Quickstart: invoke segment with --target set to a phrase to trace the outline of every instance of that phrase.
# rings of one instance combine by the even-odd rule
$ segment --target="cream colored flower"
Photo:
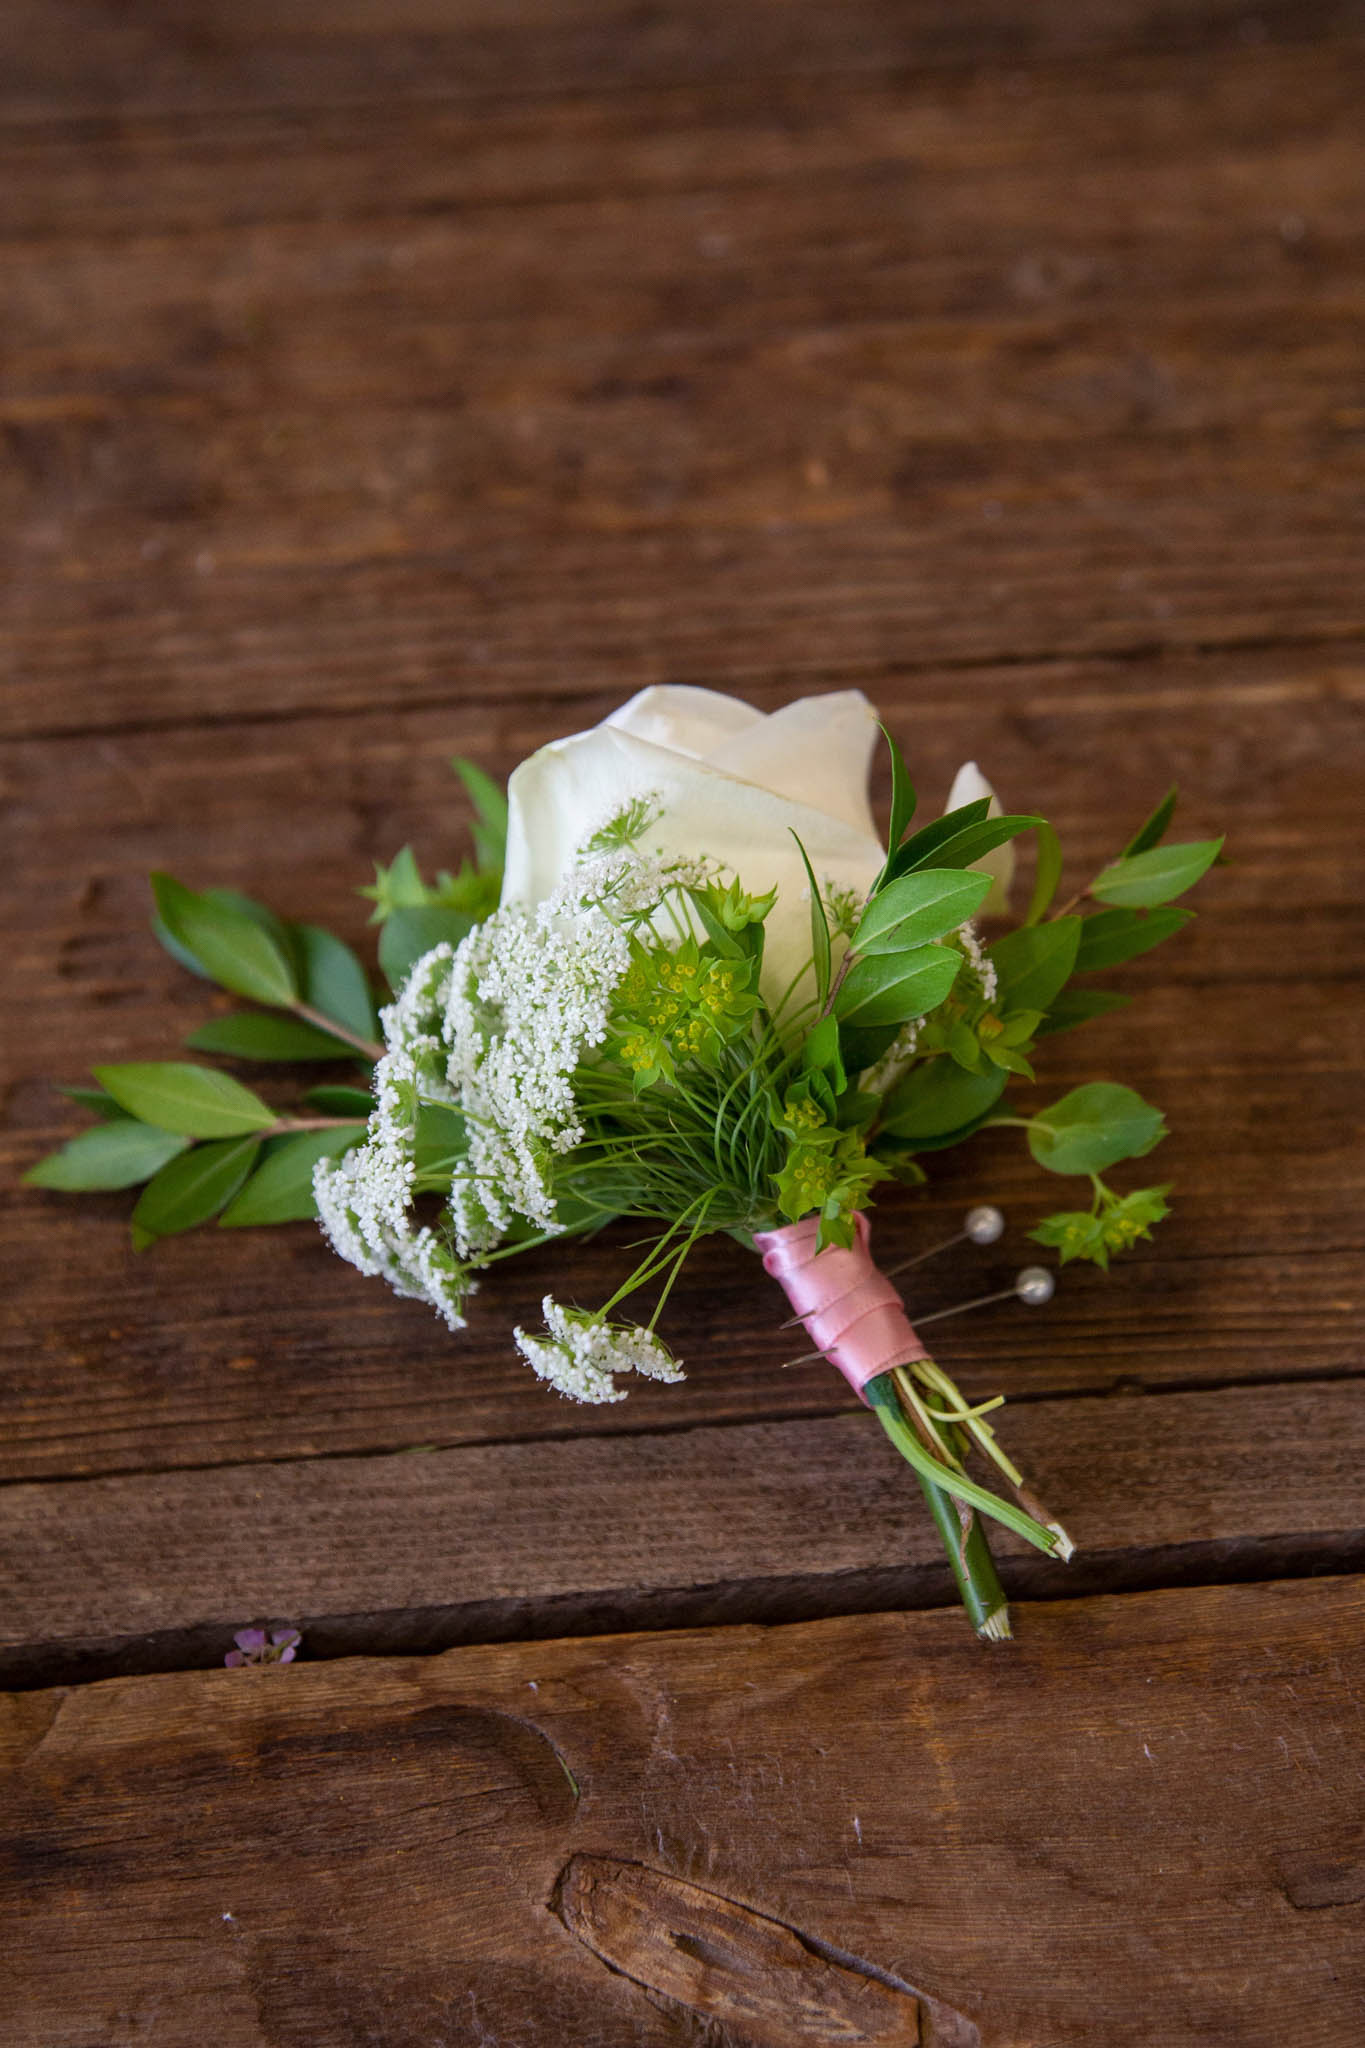
[[[1010,841],[971,864],[975,871],[992,876],[992,886],[978,912],[982,916],[1004,915],[1008,908],[1008,899],[1015,868],[1015,845]],[[990,798],[989,818],[1002,816],[1002,807],[992,786],[980,772],[975,761],[969,761],[959,769],[953,783],[945,809],[950,811],[983,798]]]
[[[535,905],[551,893],[588,837],[638,797],[653,796],[659,808],[641,843],[653,855],[711,858],[755,895],[777,887],[777,902],[767,921],[762,993],[775,1004],[810,957],[809,887],[793,833],[800,837],[819,883],[865,895],[885,859],[866,795],[868,768],[878,734],[874,709],[858,690],[805,698],[767,716],[731,696],[686,686],[656,686],[644,690],[592,730],[553,742],[519,766],[512,777],[503,904]]]

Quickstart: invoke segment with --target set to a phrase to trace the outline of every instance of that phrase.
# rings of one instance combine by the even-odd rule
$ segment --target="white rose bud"
[[[641,842],[653,854],[711,858],[756,896],[776,886],[778,899],[767,920],[761,992],[776,1004],[810,957],[809,885],[793,833],[800,837],[818,882],[865,896],[885,860],[867,795],[868,767],[878,737],[875,710],[859,690],[805,698],[767,716],[727,695],[687,686],[648,687],[592,730],[551,743],[519,766],[509,782],[509,826],[503,902],[532,906],[550,893],[587,837],[641,794],[655,794],[661,809]]]

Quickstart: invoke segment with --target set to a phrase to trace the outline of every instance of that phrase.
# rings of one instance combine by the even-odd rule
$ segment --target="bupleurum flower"
[[[617,1387],[612,1374],[634,1371],[659,1381],[676,1382],[685,1377],[681,1367],[663,1343],[650,1331],[638,1325],[609,1323],[600,1315],[558,1303],[548,1295],[541,1303],[547,1330],[533,1335],[519,1328],[513,1330],[517,1346],[536,1374],[565,1396],[586,1403],[606,1403],[625,1399],[627,1390]]]

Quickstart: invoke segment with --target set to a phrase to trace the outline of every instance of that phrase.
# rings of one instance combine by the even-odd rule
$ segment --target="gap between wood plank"
[[[434,1658],[456,1648],[696,1630],[767,1628],[875,1614],[957,1609],[958,1598],[946,1565],[678,1589],[609,1601],[575,1596],[487,1603],[484,1608],[415,1609],[392,1613],[302,1617],[305,1657],[310,1664],[358,1658]],[[1365,1572],[1365,1530],[1353,1529],[1327,1537],[1224,1539],[1063,1565],[1040,1558],[998,1558],[1002,1582],[1013,1607],[1206,1588],[1346,1578]],[[208,1624],[121,1639],[54,1642],[0,1655],[0,1694],[79,1686],[112,1680],[220,1668],[229,1629]],[[296,1622],[294,1616],[267,1616],[265,1623]]]

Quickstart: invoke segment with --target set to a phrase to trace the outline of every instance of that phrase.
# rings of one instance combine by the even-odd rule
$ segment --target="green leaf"
[[[839,1025],[833,1015],[821,1019],[808,1033],[802,1047],[801,1066],[805,1073],[825,1073],[837,1093],[846,1087],[847,1078],[840,1051]]]
[[[1132,1000],[1129,996],[1110,991],[1066,989],[1055,999],[1047,1015],[1036,1028],[1036,1036],[1041,1037],[1057,1034],[1075,1028],[1110,1012],[1129,1006]]]
[[[1160,842],[1171,821],[1178,795],[1177,786],[1173,785],[1150,816],[1124,849],[1124,858],[1131,857],[1146,851]]]
[[[135,1120],[120,1113],[115,1121],[105,1122],[76,1136],[59,1150],[41,1160],[22,1177],[26,1185],[75,1192],[122,1189],[146,1181],[177,1154],[186,1148],[187,1138]]]
[[[980,823],[967,826],[945,842],[939,850],[935,865],[967,867],[1024,831],[1043,825],[1046,821],[1034,815],[1015,814],[983,819]]]
[[[167,1130],[199,1138],[218,1138],[266,1128],[276,1121],[276,1113],[264,1101],[227,1075],[191,1063],[136,1063],[95,1068],[95,1077],[130,1114]]]
[[[312,1219],[317,1215],[312,1189],[313,1171],[319,1159],[338,1156],[363,1140],[366,1126],[360,1121],[345,1127],[288,1135],[270,1143],[260,1165],[228,1205],[220,1219],[220,1228],[272,1225]]]
[[[472,830],[478,867],[483,872],[500,871],[504,865],[508,818],[508,803],[505,790],[474,762],[458,756],[452,760],[452,766],[462,782],[475,810],[475,820]]]
[[[899,847],[892,847],[878,887],[884,887],[899,875],[921,867],[942,864],[936,857],[941,846],[960,834],[963,829],[985,820],[992,800],[987,796],[960,807],[923,827]]]
[[[1004,1012],[1025,1009],[1047,1011],[1073,972],[1083,920],[1073,914],[1039,925],[1021,927],[998,938],[988,950],[999,980],[999,1008]]]
[[[395,994],[399,992],[416,962],[434,947],[446,941],[456,947],[473,927],[475,920],[465,913],[438,906],[425,905],[394,910],[386,919],[379,940],[380,965]]]
[[[1118,908],[1089,915],[1083,921],[1074,970],[1076,974],[1090,973],[1121,964],[1148,951],[1183,928],[1194,916],[1192,911],[1166,906],[1143,915],[1131,910]]]
[[[103,1122],[107,1122],[125,1118],[127,1114],[106,1090],[76,1085],[59,1087],[59,1092],[82,1107]]]
[[[975,1122],[992,1108],[1004,1092],[1009,1077],[998,1068],[969,1073],[951,1061],[936,1059],[918,1063],[887,1098],[880,1131],[890,1137],[916,1140],[941,1136]]]
[[[146,1187],[133,1213],[132,1222],[138,1248],[144,1248],[147,1241],[186,1231],[209,1220],[232,1198],[251,1170],[260,1149],[259,1140],[239,1136],[199,1145],[168,1163]]]
[[[880,1025],[899,1025],[923,1015],[947,998],[961,965],[961,955],[954,949],[930,943],[902,953],[857,960],[842,982],[834,1007],[841,1023],[856,1029]]]
[[[1186,891],[1208,870],[1220,853],[1224,840],[1220,839],[1158,846],[1110,864],[1091,884],[1090,894],[1102,902],[1129,907],[1148,907],[1162,904]]]
[[[899,746],[884,724],[880,729],[887,744],[891,759],[892,783],[892,796],[888,846],[888,854],[893,854],[899,846],[913,818],[917,805],[917,795]]]
[[[245,1011],[209,1021],[189,1036],[185,1043],[192,1049],[240,1059],[275,1061],[312,1061],[357,1060],[356,1050],[301,1019]]]
[[[1024,922],[1026,926],[1033,926],[1039,923],[1054,899],[1062,871],[1062,850],[1057,834],[1050,824],[1043,822],[1038,827],[1037,856],[1034,887]]]
[[[688,898],[712,945],[723,958],[740,959],[748,957],[746,950],[734,933],[729,929],[708,899],[705,890],[688,890]]]
[[[304,1097],[305,1103],[328,1115],[367,1119],[375,1107],[374,1097],[368,1089],[344,1085],[323,1084],[308,1090]]]
[[[302,962],[303,997],[308,1006],[362,1038],[378,1040],[377,1016],[365,969],[353,950],[330,932],[307,924],[294,927]]]
[[[1166,1135],[1163,1114],[1126,1086],[1110,1083],[1091,1083],[1075,1089],[1032,1119],[1027,1130],[1030,1149],[1038,1164],[1060,1174],[1100,1173],[1123,1158],[1144,1156]]]
[[[466,1120],[463,1113],[450,1104],[422,1104],[418,1111],[414,1139],[414,1157],[418,1176],[442,1175],[447,1181],[454,1169],[467,1155],[468,1139]]]
[[[274,935],[254,915],[235,905],[191,891],[166,874],[153,874],[152,885],[160,921],[169,935],[197,961],[211,978],[234,993],[277,1007],[287,1007],[297,996],[297,985],[292,963]]]
[[[792,836],[796,841],[808,878],[810,893],[810,918],[812,945],[812,956],[817,988],[817,1003],[823,1007],[828,997],[831,980],[831,945],[828,922],[820,892],[806,851],[798,835],[793,831]]]
[[[986,875],[939,868],[905,875],[875,894],[861,917],[851,942],[853,950],[861,957],[895,953],[939,938],[957,929],[974,914],[990,889],[991,879]]]

